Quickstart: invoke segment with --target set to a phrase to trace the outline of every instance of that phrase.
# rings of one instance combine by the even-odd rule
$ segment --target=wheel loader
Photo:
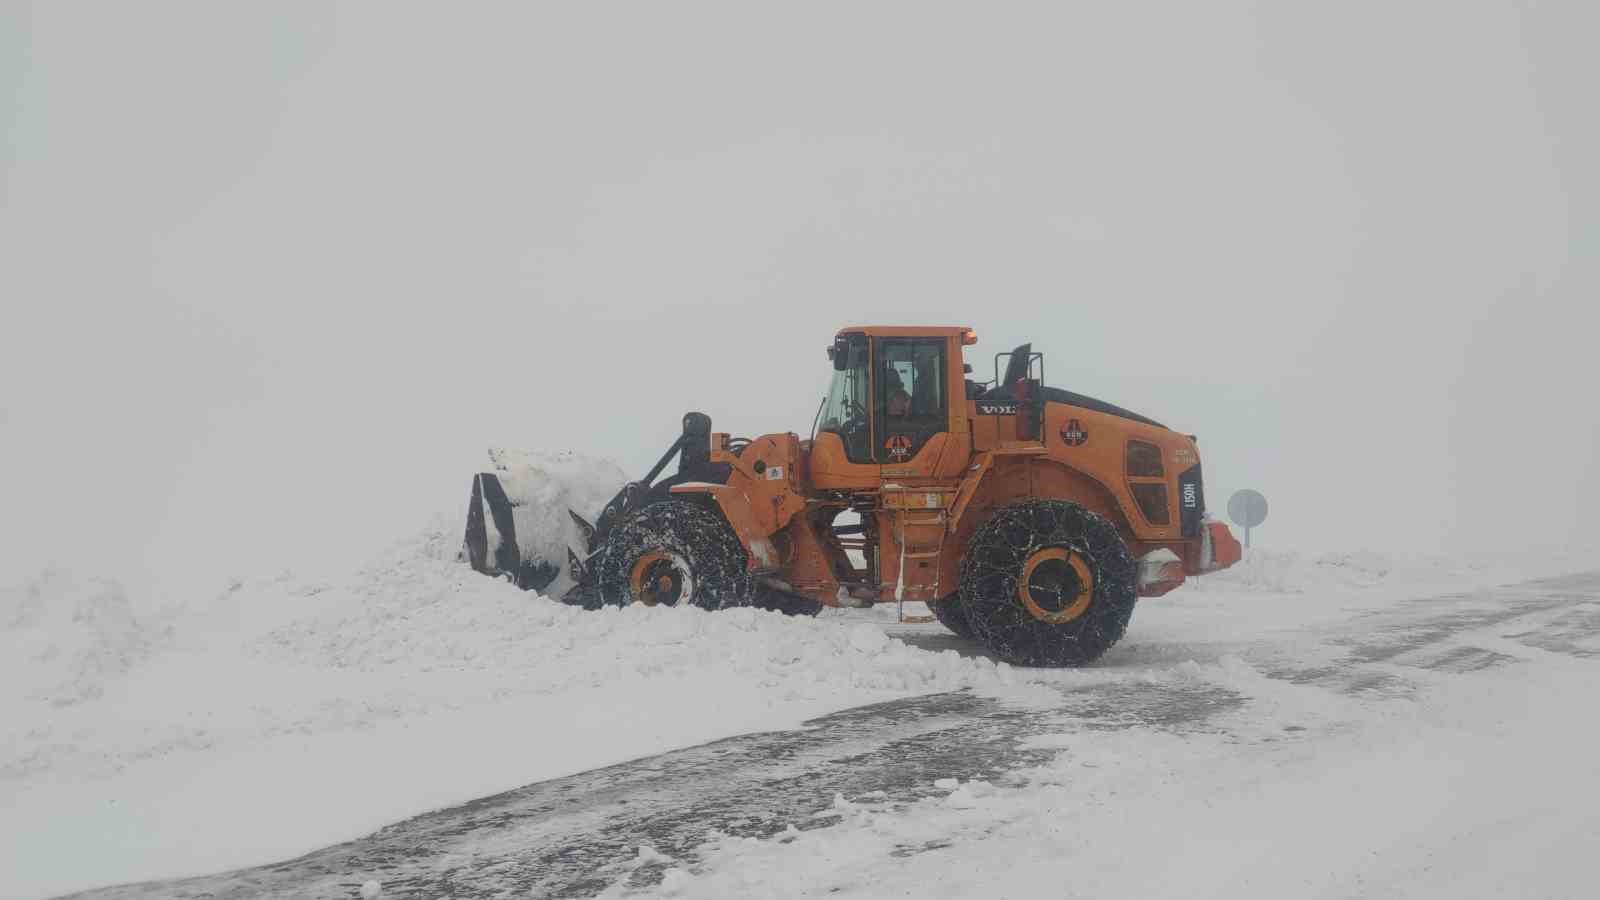
[[[994,357],[993,380],[976,382],[963,351],[978,341],[971,327],[845,327],[827,348],[833,376],[808,440],[790,432],[743,439],[717,432],[703,413],[685,414],[680,435],[644,478],[625,485],[592,522],[571,511],[584,546],[567,550],[567,602],[593,609],[609,604],[692,605],[711,610],[749,606],[812,615],[824,608],[922,600],[951,632],[983,643],[999,659],[1027,666],[1081,666],[1101,656],[1124,635],[1137,598],[1163,595],[1191,576],[1219,570],[1239,561],[1242,548],[1225,525],[1207,517],[1197,439],[1117,406],[1044,384],[1044,357],[1028,344]],[[560,560],[522,558],[515,535],[514,503],[492,472],[474,477],[463,554],[476,570],[542,591],[560,574]],[[659,478],[675,456],[677,473]]]

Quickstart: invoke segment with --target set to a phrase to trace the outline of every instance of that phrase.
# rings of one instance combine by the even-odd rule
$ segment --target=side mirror
[[[836,338],[835,342],[827,351],[835,371],[843,371],[848,368],[849,354],[849,348],[848,341],[842,338]]]

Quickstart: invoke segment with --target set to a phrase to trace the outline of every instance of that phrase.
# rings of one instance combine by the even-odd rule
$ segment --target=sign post
[[[1228,514],[1231,521],[1245,529],[1245,548],[1250,547],[1250,529],[1263,523],[1267,515],[1268,507],[1266,499],[1261,493],[1251,489],[1242,489],[1234,493],[1230,498],[1228,504]]]

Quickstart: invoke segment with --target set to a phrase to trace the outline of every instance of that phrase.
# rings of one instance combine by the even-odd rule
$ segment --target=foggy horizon
[[[1240,487],[1262,490],[1273,509],[1254,546],[1318,553],[1357,550],[1456,554],[1592,544],[1600,532],[1595,298],[1600,284],[1600,132],[1591,95],[1597,68],[1585,44],[1600,18],[1588,4],[1329,4],[1303,9],[1169,5],[1163,12],[1083,6],[971,14],[911,5],[770,10],[703,5],[616,10],[497,6],[492,13],[406,5],[272,6],[153,3],[12,5],[0,30],[0,434],[7,583],[52,566],[134,580],[260,575],[303,566],[353,565],[442,512],[459,513],[488,446],[564,449],[610,457],[637,476],[675,439],[681,413],[695,408],[732,434],[808,433],[830,372],[823,350],[839,327],[858,324],[972,325],[982,341],[967,357],[982,380],[994,354],[1031,341],[1053,386],[1093,395],[1198,436],[1212,514]]]

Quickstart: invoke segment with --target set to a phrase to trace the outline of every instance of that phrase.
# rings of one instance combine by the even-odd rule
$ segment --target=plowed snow
[[[715,612],[635,607],[589,614],[472,573],[457,560],[460,522],[445,518],[344,581],[312,584],[289,576],[236,583],[208,598],[176,600],[158,612],[139,614],[116,584],[51,573],[0,595],[4,735],[0,747],[0,894],[35,896],[114,882],[206,872],[278,859],[369,831],[399,818],[527,783],[738,733],[795,726],[815,715],[888,698],[967,687],[989,692],[1026,691],[1028,682],[1104,681],[1115,671],[1012,671],[931,626],[895,626],[892,608],[826,612],[814,621],[746,610]],[[1140,634],[1191,635],[1197,642],[1305,623],[1354,605],[1378,605],[1437,586],[1479,584],[1562,567],[1554,560],[1490,569],[1391,560],[1373,555],[1308,559],[1257,552],[1239,568],[1136,611],[1129,638],[1109,656],[1181,670],[1185,659],[1143,660]],[[965,790],[951,806],[984,802],[976,788]]]

